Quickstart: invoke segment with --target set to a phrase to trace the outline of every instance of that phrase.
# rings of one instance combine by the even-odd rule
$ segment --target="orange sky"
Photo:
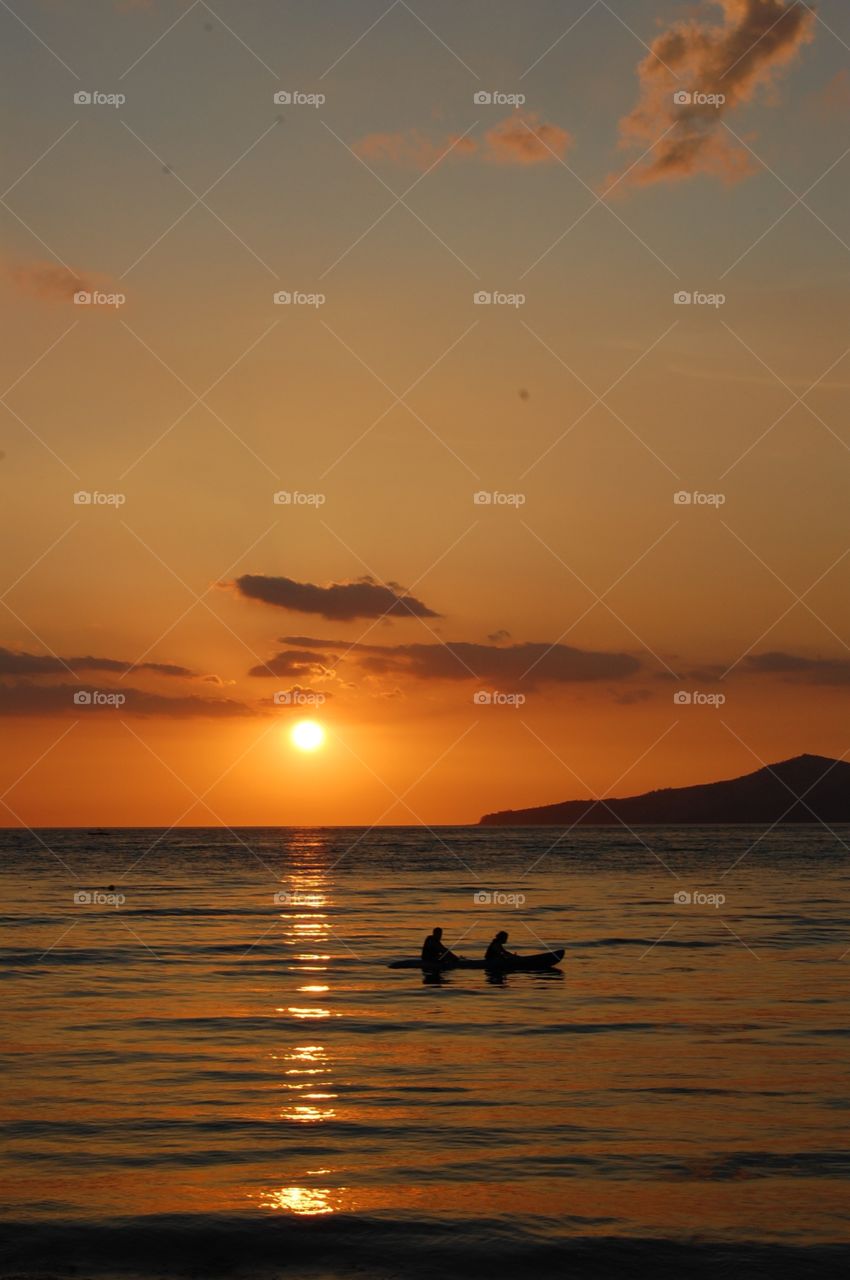
[[[845,5],[824,0],[817,15],[781,0],[690,5],[634,0],[625,22],[599,6],[566,35],[564,15],[547,3],[433,3],[425,24],[404,6],[332,2],[324,19],[262,1],[214,20],[204,8],[158,0],[144,7],[95,2],[85,14],[38,0],[27,28],[3,14],[7,104],[26,101],[6,150],[1,291],[10,322],[2,351],[3,609],[0,613],[1,821],[37,825],[468,822],[489,810],[732,776],[805,750],[838,757],[848,749],[847,327],[846,139],[850,102]],[[326,746],[311,755],[293,750],[287,730],[306,715],[326,726]],[[124,96],[125,102],[74,102],[77,94]]]

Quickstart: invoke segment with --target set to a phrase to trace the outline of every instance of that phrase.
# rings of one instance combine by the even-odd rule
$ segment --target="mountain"
[[[495,812],[481,817],[479,825],[497,826],[556,825],[615,825],[754,824],[831,822],[850,822],[850,763],[805,753],[734,779],[680,788],[657,790],[640,795],[602,801],[574,800],[533,808]]]

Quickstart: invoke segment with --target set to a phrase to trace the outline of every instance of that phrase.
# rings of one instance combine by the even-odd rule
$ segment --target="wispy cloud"
[[[236,579],[232,586],[245,598],[294,612],[317,615],[332,621],[405,617],[436,618],[441,616],[415,597],[405,594],[404,588],[394,583],[383,585],[370,578],[345,583],[334,583],[324,586],[301,582],[284,577],[246,574]]]
[[[115,684],[114,678],[132,675],[165,678],[169,683],[182,681],[222,686],[223,682],[218,675],[202,673],[180,664],[145,661],[136,664],[115,658],[92,655],[74,655],[42,654],[0,647],[0,716],[40,716],[59,717],[75,714],[115,713],[120,708],[123,714],[172,718],[245,716],[257,714],[257,708],[225,698],[215,698],[189,692],[172,695],[134,687],[122,681]],[[104,676],[97,690],[84,681]],[[79,683],[68,683],[74,677]]]
[[[468,135],[429,136],[417,129],[403,131],[369,134],[353,144],[353,150],[365,160],[388,163],[421,171],[431,168],[442,157],[451,160],[475,158],[485,162],[503,165],[526,166],[559,163],[573,143],[572,135],[558,125],[542,120],[536,114],[516,112],[488,130],[480,142]]]
[[[232,699],[202,697],[194,695],[168,696],[128,686],[95,689],[88,685],[54,684],[39,684],[25,679],[0,683],[0,717],[51,717],[105,715],[118,716],[152,716],[175,719],[203,718],[238,718],[258,714],[255,708]],[[80,695],[89,695],[89,701],[80,704]]]
[[[815,98],[816,104],[821,114],[828,118],[836,116],[847,116],[850,112],[850,70],[842,68],[831,79]]]
[[[573,141],[572,136],[563,128],[542,120],[534,113],[512,115],[486,133],[487,158],[498,164],[527,166],[556,163],[565,156]]]
[[[529,642],[510,645],[463,642],[384,645],[325,640],[302,636],[286,636],[281,641],[302,651],[320,649],[323,663],[332,664],[337,661],[350,661],[370,675],[399,677],[404,676],[417,680],[480,680],[527,688],[547,683],[578,683],[623,679],[635,674],[641,667],[640,661],[630,654],[583,650],[564,645]],[[330,656],[336,650],[340,657]]]
[[[703,173],[735,182],[754,170],[754,159],[732,139],[723,125],[724,115],[753,99],[758,90],[772,87],[780,73],[796,58],[803,46],[814,39],[816,17],[809,7],[794,0],[710,0],[723,11],[723,22],[711,25],[697,19],[676,22],[653,42],[650,53],[639,65],[640,98],[632,111],[620,122],[621,148],[653,151],[630,172],[625,184],[646,185],[663,181],[678,181]],[[722,101],[676,102],[676,94],[720,96]]]
[[[793,682],[829,686],[850,686],[850,660],[835,658],[814,658],[778,651],[755,655],[750,655],[745,661],[745,668],[751,672],[768,675],[778,675]]]
[[[285,678],[289,677],[310,678],[325,677],[336,660],[328,655],[297,649],[280,652],[264,664],[254,666],[249,670],[248,675],[257,678],[272,677]]]
[[[121,660],[90,655],[61,657],[48,654],[34,654],[0,647],[0,676],[34,676],[67,674],[68,670],[91,672],[95,671],[123,675],[135,670],[174,678],[207,679],[191,669],[176,664],[145,662],[135,665]]]
[[[5,272],[15,289],[22,294],[53,302],[73,302],[75,293],[81,290],[93,290],[98,282],[88,273],[77,273],[57,263],[37,260],[24,262],[9,261],[5,263]]]
[[[443,156],[456,159],[473,154],[477,149],[477,144],[472,138],[453,135],[438,139],[429,137],[418,130],[414,129],[406,131],[375,133],[367,135],[354,144],[353,151],[365,160],[389,162],[401,167],[424,171],[430,168]]]

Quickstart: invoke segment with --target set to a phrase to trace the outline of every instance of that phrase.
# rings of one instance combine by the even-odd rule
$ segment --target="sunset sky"
[[[850,539],[848,535],[850,9],[845,2],[626,0],[213,0],[11,0],[0,4],[1,95],[17,130],[3,142],[2,517],[5,547],[0,624],[3,825],[467,823],[490,810],[730,777],[807,750],[838,757],[850,749]],[[307,717],[326,729],[319,751],[298,752],[288,731]]]

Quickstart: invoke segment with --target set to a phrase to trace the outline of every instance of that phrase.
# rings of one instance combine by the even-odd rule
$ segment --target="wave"
[[[724,1239],[681,1240],[618,1236],[607,1219],[567,1218],[446,1220],[436,1216],[417,1218],[387,1213],[368,1216],[342,1215],[308,1218],[245,1216],[169,1215],[90,1222],[52,1220],[40,1223],[10,1222],[0,1225],[0,1257],[5,1275],[20,1280],[81,1274],[102,1276],[177,1277],[181,1276],[276,1278],[283,1273],[337,1280],[366,1274],[376,1280],[402,1275],[417,1280],[477,1280],[498,1273],[516,1280],[559,1280],[571,1272],[585,1280],[617,1276],[625,1280],[650,1273],[659,1280],[686,1275],[697,1280],[747,1275],[748,1280],[774,1280],[775,1276],[827,1280],[846,1275],[848,1252],[844,1244],[819,1244],[806,1247]]]

